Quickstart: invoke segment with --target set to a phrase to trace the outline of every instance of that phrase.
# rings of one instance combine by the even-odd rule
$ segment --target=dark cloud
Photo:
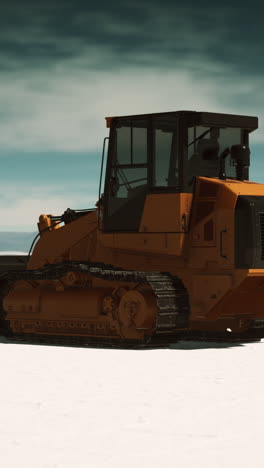
[[[172,0],[160,0],[129,2],[123,0],[92,2],[81,0],[66,0],[56,3],[49,1],[14,0],[1,7],[0,17],[1,67],[11,70],[21,67],[35,66],[43,67],[58,61],[89,53],[89,48],[96,48],[98,55],[94,68],[113,68],[120,66],[149,64],[159,67],[177,68],[183,63],[190,68],[193,64],[195,72],[201,76],[206,72],[199,66],[199,58],[230,66],[230,73],[235,71],[249,75],[258,75],[263,72],[262,53],[264,43],[262,17],[263,5],[257,8],[247,3],[240,2],[236,6],[223,1],[219,4],[209,1],[200,2],[187,0],[183,2]],[[104,50],[104,63],[100,59],[102,50]],[[105,59],[109,50],[109,61]],[[85,67],[85,57],[83,63]]]
[[[183,109],[251,115],[258,115],[262,125],[263,97],[263,75],[262,54],[264,42],[262,20],[264,6],[237,2],[237,6],[225,0],[220,2],[189,0],[121,0],[93,2],[86,0],[9,0],[0,6],[0,157],[2,163],[1,195],[4,202],[0,208],[0,215],[9,225],[2,225],[2,229],[32,228],[40,213],[62,213],[67,206],[82,208],[93,206],[98,197],[97,186],[103,138],[109,133],[105,126],[104,116],[170,111]],[[251,135],[252,150],[252,178],[261,176],[261,164],[257,170],[257,162],[262,160],[264,133],[261,129]]]
[[[262,84],[263,79],[262,50],[263,46],[261,10],[240,4],[238,9],[223,0],[219,5],[208,1],[144,0],[127,1],[123,0],[93,2],[77,0],[46,1],[20,0],[10,0],[0,10],[0,104],[0,149],[23,149],[27,151],[91,151],[97,149],[105,128],[104,116],[186,109],[225,112],[259,116],[263,109]],[[257,141],[264,141],[262,134]]]

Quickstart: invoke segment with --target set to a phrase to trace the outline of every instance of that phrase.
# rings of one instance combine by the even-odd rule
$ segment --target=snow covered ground
[[[142,468],[221,468],[251,468],[262,461],[264,401],[263,391],[264,383],[262,363],[264,352],[264,339],[260,342],[240,345],[188,342],[179,342],[170,349],[148,350],[143,351],[20,345],[8,344],[0,341],[1,384],[0,389],[0,465],[5,468]],[[0,252],[0,254],[22,254],[26,252]]]
[[[0,256],[12,255],[16,256],[17,255],[28,255],[28,253],[27,252],[17,251],[1,251],[0,254]]]
[[[264,351],[264,341],[239,345],[219,345],[212,343],[179,342],[170,349],[149,350],[143,351],[20,345],[0,343],[1,386],[0,395],[0,465],[6,468],[77,468],[82,467],[141,468],[183,468],[187,467],[216,468],[251,467],[262,462],[263,452],[264,381],[262,362]]]

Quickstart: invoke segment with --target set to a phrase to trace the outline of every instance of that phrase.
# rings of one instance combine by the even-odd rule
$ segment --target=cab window
[[[242,130],[239,128],[221,128],[201,126],[188,127],[188,185],[192,185],[196,176],[218,177],[220,166],[219,159],[221,154],[227,147],[231,148],[232,145],[241,144],[242,140]],[[229,154],[225,160],[226,176],[228,178],[236,178],[236,170],[233,162]]]
[[[155,128],[154,158],[153,173],[153,185],[157,187],[177,187],[179,183],[179,173],[177,151],[177,147],[176,128],[171,125],[169,127],[161,124]]]
[[[116,150],[115,154],[116,160],[116,164],[120,165],[125,164],[131,165],[138,164],[142,164],[147,163],[147,128],[138,127],[136,122],[132,122],[128,124],[130,126],[123,126],[116,129]],[[138,122],[138,125],[143,125],[143,122]]]

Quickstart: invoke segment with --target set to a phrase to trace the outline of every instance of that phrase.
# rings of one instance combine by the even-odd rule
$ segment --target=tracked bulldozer
[[[260,340],[264,334],[264,185],[248,180],[250,163],[249,134],[258,128],[258,117],[192,111],[177,111],[173,112],[105,118],[109,136],[104,139],[98,200],[95,208],[85,210],[67,209],[61,216],[41,214],[38,223],[38,236],[34,239],[28,256],[1,257],[0,285],[1,289],[0,333],[8,341],[23,341],[122,347],[139,347],[169,344],[179,340],[193,339],[227,341]]]

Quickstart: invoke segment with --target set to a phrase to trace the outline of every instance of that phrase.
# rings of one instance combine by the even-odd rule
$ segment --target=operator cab
[[[258,127],[258,118],[245,116],[187,111],[174,112],[106,118],[110,131],[104,193],[104,216],[103,229],[110,232],[123,231],[133,232],[138,231],[147,193],[172,193],[177,192],[190,193],[194,191],[195,177],[200,176],[243,180],[248,180],[249,155],[248,142],[248,134]]]

